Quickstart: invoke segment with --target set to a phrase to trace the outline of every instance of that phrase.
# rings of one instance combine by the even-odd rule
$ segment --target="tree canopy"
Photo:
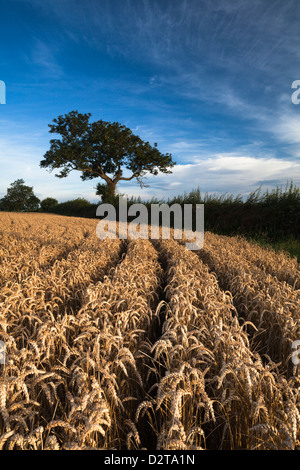
[[[116,186],[119,181],[129,181],[135,178],[143,188],[145,175],[149,173],[156,176],[159,172],[171,173],[171,168],[177,163],[172,161],[172,157],[170,153],[162,154],[158,149],[156,143],[152,146],[133,133],[129,128],[117,122],[108,122],[101,120],[90,122],[91,113],[82,114],[77,111],[72,111],[67,114],[59,116],[53,120],[53,124],[49,124],[50,133],[60,135],[60,138],[50,139],[50,148],[45,154],[40,166],[49,170],[60,169],[60,173],[55,175],[60,178],[64,178],[73,170],[81,171],[81,180],[89,180],[100,177],[106,182],[97,189],[103,188],[102,194],[108,197],[115,195]]]
[[[11,186],[7,189],[7,193],[0,201],[0,209],[3,211],[33,211],[38,209],[40,201],[38,197],[33,193],[33,187],[27,186],[23,183],[25,183],[23,179],[19,179],[9,185]]]
[[[57,199],[50,197],[46,197],[48,198],[43,199],[40,204],[43,211],[49,211],[57,205],[58,203]]]

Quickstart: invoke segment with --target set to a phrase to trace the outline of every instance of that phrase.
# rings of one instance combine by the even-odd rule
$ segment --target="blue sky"
[[[270,189],[291,180],[300,185],[300,106],[292,102],[292,83],[300,78],[300,2],[295,0],[145,0],[10,0],[0,5],[1,20],[0,41],[1,54],[0,79],[6,83],[6,104],[0,104],[0,198],[4,195],[9,184],[22,177],[41,199],[52,195],[61,201],[81,196],[96,202],[95,189],[98,180],[81,182],[80,173],[71,173],[67,179],[60,179],[38,166],[49,146],[48,124],[57,116],[75,110],[92,113],[92,120],[118,121],[152,144],[156,141],[160,152],[170,152],[177,163],[172,174],[146,178],[149,187],[141,189],[136,181],[124,182],[118,186],[120,192],[145,198],[167,198],[199,187],[203,193],[247,194],[260,186]]]

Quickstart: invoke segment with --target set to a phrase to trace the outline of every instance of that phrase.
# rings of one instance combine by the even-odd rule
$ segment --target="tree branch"
[[[134,174],[130,177],[120,177],[119,180],[122,180],[129,181],[138,176],[140,174]]]
[[[100,177],[104,179],[107,183],[112,183],[113,181],[110,177],[106,175],[100,167],[99,168],[98,172],[93,170],[94,169],[88,168],[79,168],[76,166],[72,166],[72,169],[75,170],[84,172],[87,171],[93,173],[98,173]]]

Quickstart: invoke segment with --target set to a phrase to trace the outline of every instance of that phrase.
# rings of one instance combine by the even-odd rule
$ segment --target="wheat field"
[[[0,217],[0,339],[5,349],[0,366],[0,449],[5,450],[65,450],[82,449],[115,450],[166,449],[195,450],[271,450],[298,449],[300,445],[300,367],[292,358],[292,343],[300,339],[300,266],[286,254],[260,248],[237,237],[224,237],[206,231],[204,248],[197,252],[189,251],[181,240],[119,239],[99,240],[96,234],[97,220],[32,213],[15,213],[1,212]]]

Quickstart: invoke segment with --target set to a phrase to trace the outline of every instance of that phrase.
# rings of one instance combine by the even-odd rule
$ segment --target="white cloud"
[[[203,156],[197,163],[187,164],[177,164],[173,169],[172,174],[160,174],[156,176],[148,175],[145,182],[148,186],[141,189],[137,182],[118,184],[119,192],[134,196],[139,196],[143,199],[154,197],[161,198],[178,195],[196,188],[200,187],[202,192],[241,194],[247,194],[258,187],[261,181],[270,181],[269,187],[274,187],[278,184],[285,185],[287,181],[292,179],[295,184],[300,184],[300,163],[293,161],[275,158],[259,158],[229,154],[220,154],[203,160]],[[74,187],[77,191],[82,188],[80,195],[94,201],[96,196],[90,189],[96,185],[97,180],[89,182],[80,182],[77,174],[77,185],[75,175],[72,175]],[[61,180],[54,185],[59,193],[59,184],[65,187],[65,199],[71,198],[72,179],[67,182],[70,177],[65,180]],[[54,181],[52,179],[52,188]]]
[[[293,168],[300,168],[300,164],[276,158],[256,158],[248,156],[241,156],[230,153],[228,154],[222,154],[216,155],[216,158],[209,158],[205,164],[206,165],[211,165],[206,170],[215,172],[218,171],[235,172],[233,173],[243,175],[246,173],[249,179],[257,178],[258,174],[261,175],[271,177],[274,173],[279,174],[280,172],[289,171]]]
[[[292,179],[295,184],[300,184],[300,164],[296,161],[281,159],[270,157],[255,157],[247,155],[235,153],[221,153],[223,154],[211,155],[204,159],[204,156],[199,157],[197,162],[190,164],[177,164],[173,169],[172,174],[160,174],[156,177],[150,176],[148,178],[149,188],[140,190],[131,182],[120,186],[120,191],[130,195],[140,195],[142,199],[148,199],[154,196],[159,199],[171,197],[188,192],[199,187],[203,196],[206,192],[223,194],[226,193],[235,195],[239,194],[246,195],[255,189],[263,182],[262,186],[270,189],[275,188],[277,184],[285,186],[288,180]]]

